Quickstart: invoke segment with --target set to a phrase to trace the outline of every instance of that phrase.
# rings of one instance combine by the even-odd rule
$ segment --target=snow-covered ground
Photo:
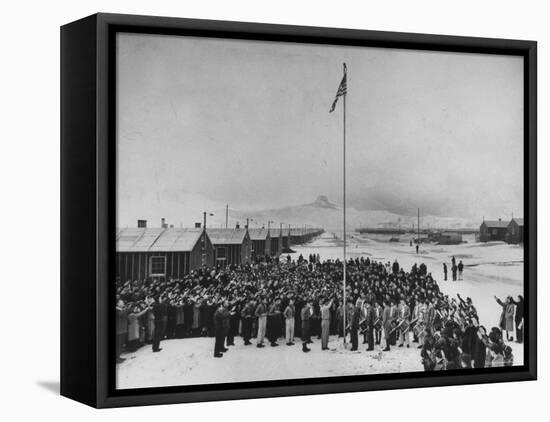
[[[382,373],[423,371],[419,351],[413,342],[410,349],[393,347],[391,352],[381,352],[381,346],[375,346],[375,351],[367,352],[364,345],[355,353],[343,348],[340,340],[333,336],[329,345],[330,351],[321,351],[320,340],[315,340],[310,353],[303,353],[299,342],[294,346],[286,346],[282,340],[279,347],[258,349],[254,346],[244,346],[240,338],[221,359],[213,358],[214,339],[202,338],[167,340],[161,343],[161,353],[152,353],[150,346],[142,348],[136,352],[124,355],[126,361],[117,366],[117,388],[133,388],[286,379]],[[494,299],[494,294],[503,299],[509,295],[523,294],[523,247],[494,242],[484,244],[471,242],[450,246],[422,244],[418,256],[406,237],[402,237],[401,242],[389,242],[352,234],[348,241],[348,257],[367,256],[384,262],[397,260],[407,270],[415,263],[424,262],[444,292],[450,296],[460,293],[464,298],[471,297],[480,317],[480,322],[488,328],[498,324],[501,309]],[[303,254],[306,258],[311,253],[319,254],[322,259],[342,258],[342,241],[332,233],[326,233],[306,245],[294,247],[296,256]],[[442,262],[450,263],[452,255],[465,264],[464,281],[443,281]],[[514,352],[514,365],[523,365],[523,346],[515,343],[509,343]]]
[[[213,358],[214,339],[202,338],[168,340],[161,342],[162,352],[153,354],[149,345],[134,353],[122,356],[128,359],[117,367],[117,388],[131,388],[253,381],[384,373],[422,371],[420,356],[415,343],[411,343],[411,349],[403,348],[393,348],[391,352],[382,352],[378,345],[374,351],[366,352],[366,345],[360,345],[360,351],[352,352],[342,347],[342,340],[333,335],[329,344],[330,351],[322,351],[320,340],[314,339],[314,344],[310,344],[311,352],[302,353],[300,341],[293,346],[286,346],[281,339],[278,347],[268,346],[260,350],[253,345],[244,347],[240,338],[236,338],[236,346],[231,346],[221,359]]]

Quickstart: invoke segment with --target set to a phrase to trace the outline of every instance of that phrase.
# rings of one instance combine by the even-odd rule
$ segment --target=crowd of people
[[[513,361],[512,349],[504,341],[502,334],[503,329],[509,341],[510,315],[515,319],[518,342],[523,322],[517,320],[522,299],[503,301],[503,324],[488,331],[479,322],[476,310],[470,298],[451,298],[443,293],[423,262],[406,271],[397,263],[385,263],[361,257],[347,261],[347,284],[345,305],[342,285],[343,262],[336,260],[321,261],[317,254],[306,258],[301,256],[295,261],[290,257],[222,268],[204,268],[192,272],[183,279],[156,279],[137,281],[117,281],[117,362],[123,362],[122,352],[135,350],[146,343],[152,345],[153,352],[161,352],[161,341],[165,339],[207,336],[215,338],[213,356],[220,359],[235,343],[235,337],[240,336],[244,345],[258,347],[294,346],[296,339],[300,339],[303,353],[309,352],[314,339],[318,338],[322,350],[329,350],[329,335],[350,336],[352,351],[358,350],[361,337],[369,352],[378,346],[388,353],[393,347],[418,347],[425,370],[436,370],[511,365]],[[511,305],[517,309],[510,314]]]

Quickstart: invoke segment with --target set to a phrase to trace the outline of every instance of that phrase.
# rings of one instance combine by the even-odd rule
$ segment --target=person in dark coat
[[[473,354],[477,340],[477,333],[478,329],[477,320],[474,319],[470,319],[464,331],[461,348],[464,353],[471,355]]]
[[[169,304],[167,304],[167,323],[166,330],[165,334],[167,338],[172,339],[170,338],[175,338],[176,334],[176,306]]]
[[[484,327],[480,326],[477,331],[476,335],[476,339],[473,345],[472,355],[472,359],[474,363],[474,368],[483,368],[485,367],[487,352],[487,345],[486,343],[487,339],[486,332]]]
[[[240,318],[237,307],[237,304],[232,304],[229,313],[229,320],[227,338],[227,346],[234,346],[234,338],[238,333],[238,327]]]
[[[352,346],[350,350],[353,351],[358,351],[358,333],[361,315],[361,302],[359,298],[353,310],[350,323],[350,330],[351,344]]]
[[[211,337],[214,336],[214,325],[213,316],[215,311],[217,307],[211,300],[207,300],[201,307],[201,312],[200,310],[201,318],[201,324],[206,330],[206,334]]]
[[[225,334],[225,316],[223,304],[220,304],[218,308],[214,314],[214,324],[215,330],[214,332],[215,336],[214,357],[219,358],[223,356],[222,352],[226,350],[224,346]]]
[[[458,266],[458,279],[461,280],[463,279],[463,273],[464,265],[462,261],[460,259]]]
[[[516,306],[515,313],[515,317],[516,339],[516,343],[522,343],[524,335],[524,301],[523,296],[519,295],[517,302],[513,299],[510,301]]]
[[[229,303],[228,299],[223,301],[222,311],[221,311],[223,318],[223,338],[222,345],[224,345],[227,340],[228,332],[229,334],[230,324],[230,318]],[[225,347],[223,347],[222,352],[226,352],[230,350]]]
[[[399,271],[400,268],[397,259],[396,259],[393,264],[392,266],[392,270],[393,274],[395,274],[396,275]]]
[[[312,305],[312,314],[310,318],[310,331],[311,335],[316,336],[320,339],[321,339],[321,323],[320,306],[318,301],[314,301]]]
[[[250,340],[252,336],[252,324],[254,316],[254,312],[255,308],[254,303],[251,299],[244,307],[241,312],[242,332],[242,337],[245,345],[251,345]]]
[[[375,302],[374,306],[375,320],[374,326],[375,344],[380,346],[382,334],[382,325],[383,313],[383,309],[379,302]]]
[[[176,338],[183,338],[185,335],[185,331],[184,308],[182,303],[178,303],[175,307],[176,307],[176,323],[175,334]]]
[[[152,308],[154,317],[155,325],[153,337],[152,350],[154,352],[159,352],[163,349],[159,347],[162,339],[164,339],[166,323],[167,319],[167,306],[165,302],[164,297],[162,295],[158,297],[158,300],[153,303]]]
[[[453,256],[451,260],[451,264],[452,278],[453,281],[456,281],[457,277],[457,269],[456,260],[454,256]]]
[[[376,319],[376,312],[372,304],[367,301],[365,305],[365,318],[366,328],[365,335],[367,340],[368,346],[367,351],[371,351],[374,350],[374,326]]]
[[[435,364],[436,360],[435,355],[435,343],[436,341],[430,329],[425,329],[422,336],[423,340],[422,344],[420,345],[422,349],[421,352],[422,361],[425,371],[433,371],[435,368]]]
[[[194,307],[192,302],[188,299],[187,299],[183,306],[184,320],[184,326],[185,334],[186,336],[190,336],[191,334],[193,322],[193,314],[194,310],[193,309]]]
[[[448,269],[446,263],[443,263],[444,280],[445,281],[447,281],[448,277]]]
[[[276,299],[271,306],[267,317],[267,321],[266,336],[270,342],[271,346],[274,347],[278,346],[277,341],[279,335],[281,331],[281,326],[280,322],[281,312],[279,303],[279,299]]]

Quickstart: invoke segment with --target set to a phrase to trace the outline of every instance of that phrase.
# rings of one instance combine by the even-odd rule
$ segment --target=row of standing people
[[[457,265],[456,260],[454,256],[453,256],[451,260],[451,267],[452,281],[463,280],[463,277],[464,265],[461,259]],[[447,263],[443,262],[443,267],[444,281],[448,281],[448,268]]]

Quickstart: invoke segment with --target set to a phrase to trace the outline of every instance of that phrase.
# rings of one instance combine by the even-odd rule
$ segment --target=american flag
[[[344,74],[340,84],[337,91],[336,95],[329,112],[333,112],[336,106],[339,97],[341,96],[345,96],[347,93],[347,68],[345,62],[343,65],[344,70]]]

